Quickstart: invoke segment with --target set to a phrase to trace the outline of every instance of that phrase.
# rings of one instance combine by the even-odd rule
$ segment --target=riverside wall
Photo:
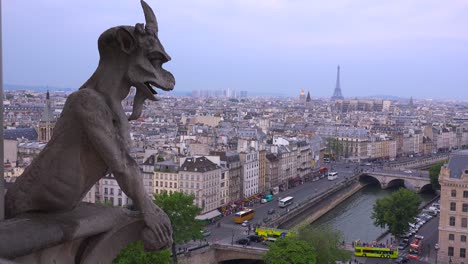
[[[306,202],[295,208],[286,214],[281,216],[267,225],[267,226],[288,229],[311,223],[330,210],[364,187],[364,186],[354,177],[335,186],[326,192]]]

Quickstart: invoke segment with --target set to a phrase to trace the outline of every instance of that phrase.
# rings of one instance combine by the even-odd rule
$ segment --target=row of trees
[[[269,249],[264,257],[264,261],[268,264],[287,264],[291,263],[304,264],[333,264],[337,261],[345,261],[351,259],[351,253],[342,248],[343,244],[342,235],[339,231],[333,230],[328,227],[317,229],[312,229],[310,226],[299,229],[297,237],[292,237],[280,238],[275,242],[269,245]]]

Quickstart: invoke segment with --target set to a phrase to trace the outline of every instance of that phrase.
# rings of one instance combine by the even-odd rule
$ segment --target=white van
[[[329,172],[328,175],[328,180],[333,180],[337,179],[337,177],[338,173],[336,172]]]

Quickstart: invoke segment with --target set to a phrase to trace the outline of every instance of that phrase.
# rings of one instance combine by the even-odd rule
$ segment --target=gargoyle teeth
[[[157,94],[157,92],[153,87],[153,85],[149,82],[145,82],[145,84],[149,90],[150,90],[152,94]]]

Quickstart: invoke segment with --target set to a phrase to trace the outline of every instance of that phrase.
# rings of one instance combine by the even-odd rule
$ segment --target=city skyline
[[[468,86],[468,30],[463,26],[467,21],[463,14],[468,10],[468,4],[461,1],[446,3],[420,1],[409,3],[401,1],[379,4],[368,1],[357,3],[342,1],[323,3],[272,1],[237,1],[228,3],[209,1],[174,3],[153,3],[149,3],[153,5],[161,27],[160,37],[173,60],[166,65],[176,78],[176,91],[237,89],[254,93],[296,94],[302,89],[309,91],[312,97],[332,97],[335,86],[337,64],[341,66],[341,88],[346,98],[380,95],[421,98],[468,99],[464,92]],[[76,90],[98,65],[97,38],[107,28],[122,24],[133,25],[144,21],[138,1],[121,2],[114,4],[109,1],[69,3],[47,0],[30,2],[22,0],[5,2],[3,7],[4,61],[4,82],[8,84],[70,88]]]

